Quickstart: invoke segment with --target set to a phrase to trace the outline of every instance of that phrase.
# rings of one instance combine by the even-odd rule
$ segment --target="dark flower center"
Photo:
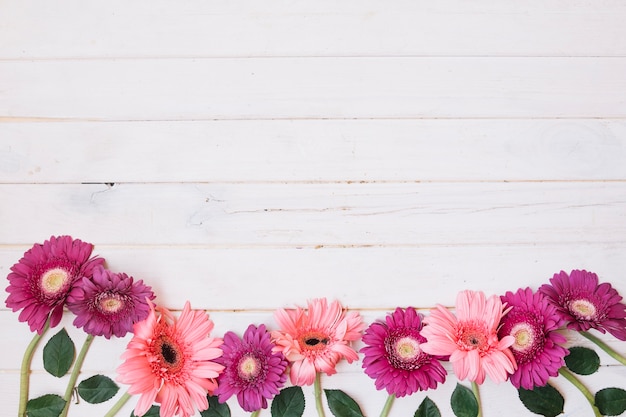
[[[161,354],[163,358],[168,364],[172,365],[176,363],[178,355],[176,351],[171,345],[167,343],[163,343],[161,346]]]
[[[325,334],[315,331],[311,331],[301,335],[298,339],[300,343],[301,348],[305,351],[311,352],[324,350],[330,342],[330,338]]]
[[[465,322],[460,324],[457,335],[457,345],[465,350],[473,350],[477,349],[483,351],[488,349],[488,333],[483,323],[477,322]]]

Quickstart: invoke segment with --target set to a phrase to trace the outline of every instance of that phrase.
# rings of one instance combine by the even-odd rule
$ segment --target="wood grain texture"
[[[457,292],[468,288],[496,295],[528,285],[535,290],[559,270],[588,269],[626,295],[626,163],[626,3],[615,0],[584,1],[533,0],[518,4],[488,0],[399,1],[392,4],[377,0],[256,2],[252,0],[216,1],[79,1],[3,0],[0,6],[0,275],[5,276],[31,244],[65,233],[92,243],[111,269],[141,279],[154,288],[159,303],[179,313],[186,300],[211,314],[218,337],[230,330],[242,333],[249,323],[275,325],[272,314],[276,308],[303,305],[312,297],[336,298],[372,323],[398,306],[415,306],[426,314],[437,303],[452,308]],[[0,415],[16,415],[19,360],[32,335],[3,304],[0,308],[0,325],[6,337],[0,338]],[[343,389],[355,398],[368,416],[378,415],[386,397],[362,371],[360,362],[339,364],[339,373],[323,380],[324,387]],[[511,384],[486,382],[481,389],[485,417],[504,415],[529,416]],[[99,372],[113,377],[128,337],[108,342],[96,340],[80,378]],[[389,417],[412,416],[426,394],[435,401],[445,417],[453,415],[448,401],[457,381],[452,372],[442,388],[397,400]],[[625,388],[626,368],[600,351],[601,371],[581,379],[593,392],[609,386]],[[31,396],[64,391],[66,382],[45,374],[40,355],[33,364]],[[566,398],[565,416],[588,417],[591,411],[585,398],[562,378],[552,380]],[[103,415],[110,405],[95,406],[73,403],[70,416]],[[67,314],[62,323],[78,344],[86,337]],[[306,417],[316,417],[312,389],[308,386]],[[569,345],[591,346],[587,340],[566,331]],[[624,342],[605,334],[606,342],[624,354]],[[229,401],[234,416],[243,415],[234,400]],[[130,415],[134,399],[117,415]]]
[[[625,180],[626,174],[626,122],[620,119],[442,120],[231,120],[192,122],[50,122],[0,123],[0,183],[43,183],[214,182],[307,182],[508,181]]]
[[[156,59],[92,60],[0,61],[0,115],[9,121],[34,119],[64,121],[84,120],[119,121],[159,120],[377,118],[555,118],[625,117],[626,113],[623,91],[626,91],[626,58],[492,57],[396,57],[389,58],[353,57],[292,58],[270,58]]]

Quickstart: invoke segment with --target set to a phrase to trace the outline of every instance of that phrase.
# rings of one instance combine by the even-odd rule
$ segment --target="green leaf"
[[[595,396],[595,403],[601,414],[607,416],[616,416],[622,414],[626,409],[626,390],[619,388],[606,388],[597,392]]]
[[[52,394],[48,394],[37,398],[29,400],[26,407],[26,413],[28,417],[58,417],[65,406],[65,400],[58,395]]]
[[[231,413],[228,404],[224,403],[219,403],[217,396],[208,395],[207,397],[209,404],[209,408],[206,410],[200,412],[202,417],[230,417]]]
[[[119,387],[108,377],[101,375],[96,375],[80,382],[77,388],[79,396],[87,402],[92,404],[96,404],[104,402],[115,396],[119,389]]]
[[[160,417],[160,408],[158,405],[154,405],[141,417]],[[137,417],[134,413],[133,411],[131,414],[131,417]]]
[[[74,344],[64,328],[63,328],[47,342],[43,350],[43,357],[44,367],[48,373],[56,377],[62,377],[68,372],[74,360],[75,350]]]
[[[441,417],[440,411],[434,402],[427,396],[426,396],[422,402],[413,417]]]
[[[272,417],[300,417],[303,415],[305,407],[305,399],[301,386],[293,386],[282,389],[278,395],[272,400],[271,409],[271,413]]]
[[[594,350],[584,347],[577,346],[577,347],[569,347],[570,354],[565,357],[565,362],[567,366],[571,371],[580,375],[589,375],[594,373],[599,369],[600,363],[600,358]]]
[[[536,387],[532,390],[527,390],[522,388],[518,389],[518,394],[521,401],[527,409],[536,414],[542,415],[546,417],[555,417],[563,413],[564,403],[564,399],[560,392],[550,385],[548,384],[543,387]]]
[[[478,408],[478,402],[472,390],[458,383],[457,384],[453,392],[451,398],[451,407],[456,417],[477,417],[479,409]]]
[[[324,391],[326,395],[329,407],[335,417],[364,417],[360,408],[356,402],[349,396],[340,390],[334,390],[326,389]]]

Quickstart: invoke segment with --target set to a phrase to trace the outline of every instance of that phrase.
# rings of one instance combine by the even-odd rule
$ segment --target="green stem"
[[[132,396],[127,392],[125,392],[105,415],[104,417],[112,417],[116,415],[117,413],[126,403]]]
[[[319,417],[325,417],[325,414],[322,402],[321,378],[321,373],[316,371],[316,375],[314,383],[314,394],[317,412]]]
[[[30,369],[35,350],[42,338],[49,328],[49,318],[43,328],[41,334],[35,333],[31,341],[25,350],[21,366],[20,377],[20,395],[18,413],[18,417],[25,417],[29,391]]]
[[[394,394],[389,394],[382,410],[380,414],[380,417],[387,417],[390,411],[396,397]]]
[[[586,338],[591,341],[603,350],[609,355],[615,359],[622,364],[626,366],[626,358],[617,352],[600,339],[588,332],[584,331],[580,331],[579,333]]]
[[[471,382],[472,391],[474,395],[476,398],[478,406],[478,412],[477,417],[482,417],[482,409],[480,396],[478,384],[474,381]]]
[[[590,404],[596,417],[602,417],[598,409],[595,405],[595,399],[593,394],[578,380],[574,374],[569,371],[566,367],[561,367],[558,372],[570,382],[577,388],[578,388],[588,401]]]
[[[250,417],[258,417],[259,413],[260,413],[260,409],[258,410],[257,410],[251,413]]]
[[[94,335],[88,334],[76,360],[66,388],[65,394],[63,398],[66,402],[63,410],[59,417],[66,417],[69,410],[69,406],[73,391],[85,358],[90,346],[94,339]]]

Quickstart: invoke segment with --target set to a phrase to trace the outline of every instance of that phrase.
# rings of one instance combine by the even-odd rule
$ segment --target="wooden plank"
[[[469,4],[460,0],[433,2],[401,0],[390,7],[385,1],[279,1],[262,5],[250,0],[223,2],[186,1],[184,5],[170,0],[125,2],[120,0],[106,1],[57,1],[53,5],[40,1],[4,0],[0,20],[0,59],[19,59],[68,57],[261,56],[387,56],[425,55],[502,56],[624,56],[626,52],[626,9],[623,2],[608,0],[590,2],[532,1],[516,4],[487,1]]]
[[[100,184],[0,185],[0,193],[3,197],[0,207],[4,240],[11,243],[29,244],[54,234],[75,234],[102,244],[135,244],[168,245],[186,244],[241,247],[276,246],[296,247],[389,245],[418,247],[436,245],[515,244],[578,242],[582,243],[623,242],[626,233],[623,215],[626,202],[626,184],[622,182],[540,183],[461,183],[243,184],[118,184],[111,186]]]
[[[136,122],[0,123],[0,183],[126,182],[193,182],[328,181],[465,181],[610,180],[626,179],[626,122],[617,119],[535,120],[270,120],[179,122]]]
[[[501,294],[528,286],[536,289],[561,270],[584,269],[596,272],[602,282],[610,282],[620,294],[626,295],[626,282],[621,279],[626,263],[623,255],[626,244],[594,244],[579,241],[563,244],[493,245],[462,246],[454,244],[430,247],[309,248],[239,248],[189,247],[170,244],[163,247],[107,246],[96,240],[89,240],[89,231],[75,236],[96,244],[94,253],[106,259],[108,268],[129,274],[153,287],[160,304],[179,309],[187,299],[195,306],[208,310],[243,311],[253,309],[268,311],[301,303],[313,297],[335,298],[351,308],[391,310],[397,306],[431,307],[438,303],[453,307],[457,292],[468,289],[481,290],[491,294]],[[31,245],[13,248],[5,247],[0,251],[0,276],[6,276],[11,268]],[[38,242],[48,238],[42,236]]]
[[[49,61],[0,61],[0,116],[6,121],[55,120],[165,120],[357,118],[623,118],[626,114],[626,58],[360,58],[325,58],[175,59],[75,60]]]

